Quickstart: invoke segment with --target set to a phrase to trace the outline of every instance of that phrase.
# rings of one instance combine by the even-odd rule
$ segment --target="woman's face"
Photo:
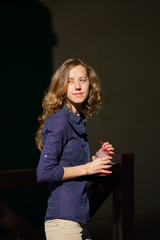
[[[89,94],[89,87],[90,83],[88,78],[86,70],[83,66],[79,65],[77,65],[70,70],[69,73],[68,85],[66,94],[67,98],[72,106],[72,109],[75,113],[77,110],[80,111],[82,104],[85,101]]]

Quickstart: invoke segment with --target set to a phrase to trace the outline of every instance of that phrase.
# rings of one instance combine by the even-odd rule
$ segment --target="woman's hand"
[[[112,171],[110,171],[111,166],[112,168],[111,161],[112,157],[110,156],[103,157],[101,158],[97,158],[95,159],[94,155],[91,162],[86,164],[87,168],[87,172],[89,176],[90,175],[94,174],[102,176],[106,176],[112,173]]]
[[[109,169],[112,167],[111,161],[112,157],[114,154],[114,149],[111,144],[110,144],[107,142],[104,143],[105,149],[105,150],[109,152],[109,156],[104,157],[95,159],[95,156],[92,157],[92,161],[86,164],[72,167],[64,167],[64,174],[62,180],[66,180],[71,179],[82,176],[90,175],[95,174],[99,176],[106,176],[112,173],[113,172]],[[99,150],[102,151],[102,148]]]
[[[104,146],[105,151],[108,151],[110,157],[111,155],[111,158],[114,154],[114,149],[112,145],[108,142],[105,142],[103,146]],[[98,151],[102,151],[103,149],[102,148]]]

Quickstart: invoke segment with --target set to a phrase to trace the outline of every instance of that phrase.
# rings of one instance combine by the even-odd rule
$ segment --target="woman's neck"
[[[73,104],[70,102],[66,103],[66,104],[72,111],[74,113],[79,116],[80,116],[81,108],[81,104]]]

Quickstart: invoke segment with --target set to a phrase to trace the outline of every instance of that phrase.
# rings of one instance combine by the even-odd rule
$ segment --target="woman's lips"
[[[74,93],[75,96],[81,96],[83,94],[81,93]]]

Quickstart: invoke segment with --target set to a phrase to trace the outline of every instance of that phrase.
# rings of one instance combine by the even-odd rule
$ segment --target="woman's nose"
[[[79,81],[75,81],[75,89],[81,89],[81,85]]]

